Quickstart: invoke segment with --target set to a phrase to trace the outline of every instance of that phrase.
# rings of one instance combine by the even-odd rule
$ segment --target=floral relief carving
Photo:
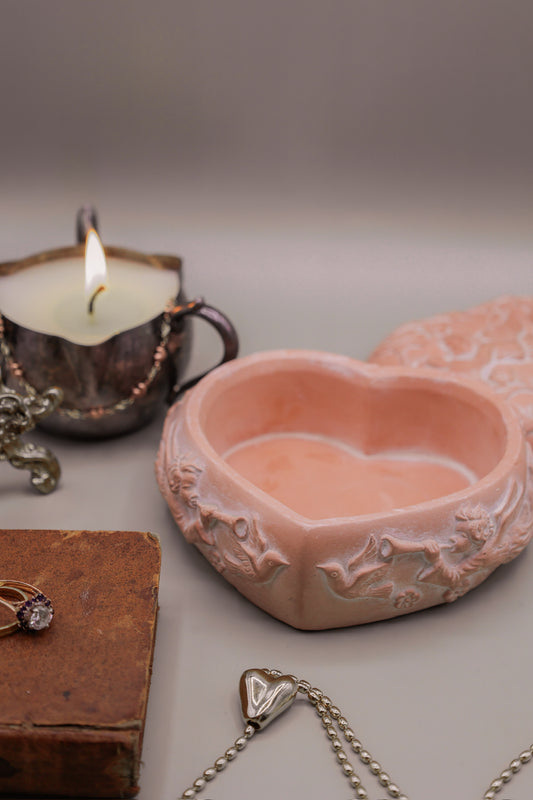
[[[420,602],[421,596],[420,592],[413,588],[407,588],[396,595],[393,601],[394,608],[409,610],[415,607]]]
[[[503,498],[496,508],[491,509],[479,504],[465,504],[456,511],[448,531],[442,531],[438,540],[433,533],[410,540],[393,531],[382,534],[379,539],[374,535],[370,536],[367,544],[345,563],[338,560],[318,565],[318,569],[324,574],[330,591],[346,599],[380,598],[389,601],[397,609],[408,610],[422,602],[424,593],[431,586],[442,589],[442,601],[451,602],[477,585],[500,564],[510,561],[521,552],[528,543],[533,532],[533,507],[530,494],[521,483],[513,480],[509,484]],[[402,577],[398,579],[400,560],[402,564]]]
[[[204,469],[188,455],[175,457],[167,471],[168,486],[179,504],[174,507],[176,519],[184,536],[189,543],[196,545],[219,573],[262,583],[270,582],[289,562],[280,552],[271,546],[259,528],[257,520],[253,515],[229,514],[209,503],[200,501],[198,484]]]
[[[483,380],[515,406],[523,423],[526,434],[533,443],[533,299],[529,297],[504,297],[465,311],[454,312],[402,325],[382,342],[372,354],[370,361],[384,365],[406,365],[414,367],[434,367],[446,369]]]

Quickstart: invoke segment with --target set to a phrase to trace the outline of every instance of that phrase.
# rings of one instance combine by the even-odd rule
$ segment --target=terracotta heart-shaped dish
[[[524,436],[515,414],[506,402],[480,383],[430,370],[365,364],[346,357],[310,351],[278,351],[256,354],[222,366],[205,378],[168,412],[156,465],[158,483],[185,538],[196,545],[213,566],[246,597],[272,615],[303,630],[331,628],[388,618],[456,599],[483,581],[498,565],[515,557],[529,542],[533,520]]]

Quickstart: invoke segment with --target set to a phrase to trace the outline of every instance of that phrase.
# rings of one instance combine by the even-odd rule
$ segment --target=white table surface
[[[150,530],[159,536],[163,553],[158,631],[144,747],[139,800],[174,800],[242,731],[236,685],[243,669],[254,666],[274,666],[305,678],[326,691],[345,713],[357,734],[412,800],[476,800],[507,762],[533,741],[531,670],[532,662],[533,556],[530,549],[456,603],[379,624],[322,632],[300,632],[280,623],[242,598],[180,535],[155,484],[153,465],[163,418],[139,432],[112,441],[82,443],[35,433],[34,439],[52,448],[62,462],[63,476],[57,492],[45,497],[31,493],[26,474],[0,464],[0,504],[3,527],[118,529]],[[453,202],[440,212],[412,200],[407,211],[399,199],[392,210],[347,200],[325,208],[317,199],[300,204],[243,193],[224,204],[223,195],[178,195],[165,187],[153,187],[154,203],[141,208],[121,187],[107,192],[101,211],[104,241],[149,251],[183,254],[189,296],[201,294],[229,315],[240,332],[242,354],[279,347],[319,348],[364,359],[385,335],[402,321],[452,309],[466,308],[504,293],[531,293],[532,287],[532,238],[525,219],[490,206],[463,215]],[[347,798],[351,796],[314,712],[303,702],[252,741],[248,749],[199,796],[218,800],[288,798]],[[28,207],[25,191],[14,184],[9,203],[3,200],[1,226],[5,260],[69,242],[80,189],[69,184],[55,190],[44,207],[45,191],[37,187]],[[195,322],[196,346],[193,367],[211,362],[219,353],[215,339]],[[533,767],[527,767],[500,796],[521,800],[532,797]],[[367,779],[371,799],[386,797],[384,791]]]

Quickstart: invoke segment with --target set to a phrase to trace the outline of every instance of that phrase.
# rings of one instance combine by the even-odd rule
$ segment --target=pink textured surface
[[[525,547],[531,535],[532,515],[524,439],[516,415],[484,385],[422,369],[388,368],[365,364],[344,357],[309,351],[279,351],[251,356],[217,369],[168,411],[156,466],[159,486],[185,538],[199,549],[216,570],[250,600],[274,616],[303,630],[339,627],[388,618],[456,599],[483,581],[500,564],[512,559]],[[285,501],[249,473],[266,480],[263,446],[256,449],[257,462],[253,463],[253,443],[275,442],[278,448],[288,436],[297,434],[301,441],[336,443],[344,452],[357,451],[365,458],[403,456],[408,480],[413,458],[454,465],[470,476],[467,485],[451,492],[440,476],[428,469],[423,500],[394,507],[382,503],[372,514],[342,505],[331,514],[335,487],[321,480],[321,471],[305,465],[311,486],[288,485]],[[375,475],[359,469],[354,494],[376,491]],[[232,456],[250,449],[247,470],[231,467]],[[310,515],[299,505],[310,490],[318,497]],[[354,472],[339,470],[348,488]]]
[[[344,446],[342,442],[299,434],[270,436],[249,443],[226,457],[227,463],[252,483],[273,497],[304,516],[313,519],[359,515],[386,511],[428,500],[466,488],[469,484],[468,477],[460,470],[455,462],[443,463],[431,460],[430,454],[414,454],[405,449],[388,453],[368,455],[360,450]]]
[[[465,311],[442,314],[403,325],[387,337],[373,352],[369,361],[384,365],[403,365],[411,367],[434,367],[480,379],[511,403],[518,413],[529,441],[533,443],[533,297],[502,297]]]

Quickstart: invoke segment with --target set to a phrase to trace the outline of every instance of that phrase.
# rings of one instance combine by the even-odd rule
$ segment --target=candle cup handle
[[[168,399],[169,404],[173,403],[178,397],[198,382],[213,369],[237,357],[239,345],[238,336],[232,323],[221,311],[205,303],[202,297],[180,306],[175,307],[171,312],[171,325],[186,316],[191,315],[204,319],[218,332],[222,340],[224,350],[221,360],[212,367],[182,384],[176,384],[170,391]]]

